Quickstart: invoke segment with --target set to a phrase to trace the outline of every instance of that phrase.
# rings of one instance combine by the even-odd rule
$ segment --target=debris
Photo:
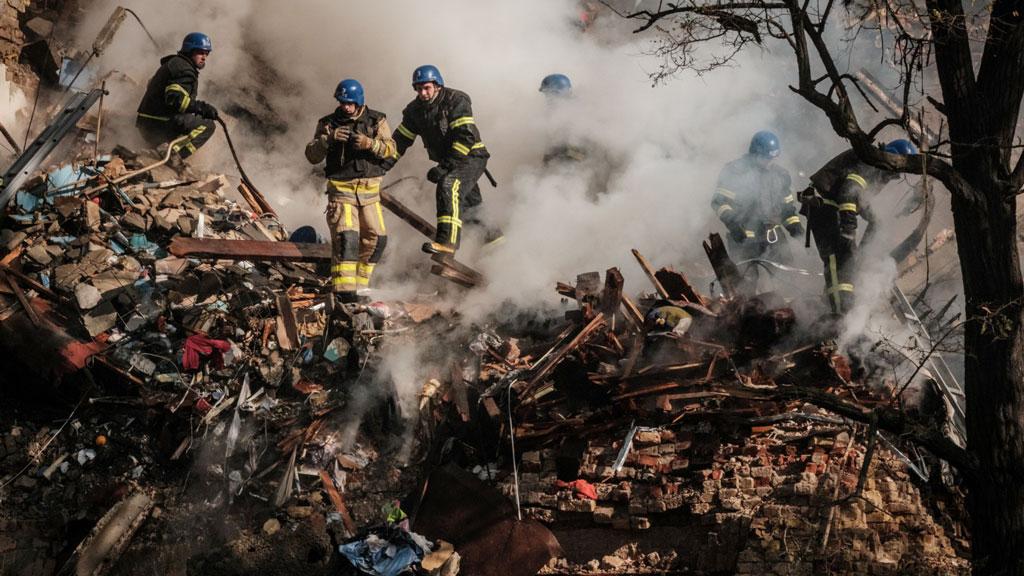
[[[98,522],[90,535],[77,547],[73,556],[75,560],[74,568],[76,576],[96,576],[104,573],[115,563],[155,504],[149,496],[141,492],[136,492],[113,506]]]

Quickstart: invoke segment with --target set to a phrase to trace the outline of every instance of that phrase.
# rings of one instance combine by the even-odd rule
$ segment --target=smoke
[[[489,286],[457,301],[458,309],[475,321],[505,302],[526,309],[548,306],[555,300],[554,282],[573,280],[578,273],[616,266],[625,274],[628,293],[651,290],[629,251],[636,247],[656,266],[675,265],[701,288],[713,279],[699,243],[709,232],[722,230],[709,204],[718,173],[725,163],[742,155],[753,132],[766,128],[778,133],[784,150],[778,162],[792,172],[794,189],[804,188],[807,176],[847,145],[836,138],[822,114],[789,91],[796,78],[790,50],[783,42],[744,50],[731,65],[701,76],[683,75],[665,85],[651,86],[649,73],[659,62],[650,56],[652,35],[631,35],[628,26],[608,14],[596,29],[583,33],[576,25],[577,3],[572,0],[526,0],[512,4],[452,0],[439,4],[404,0],[388,2],[185,0],[174,3],[139,0],[121,3],[140,14],[163,47],[157,52],[137,25],[129,19],[99,64],[104,71],[119,70],[136,81],[111,84],[113,109],[123,111],[126,125],[160,56],[174,52],[183,34],[197,29],[212,35],[215,49],[201,75],[200,97],[225,110],[249,174],[278,209],[289,228],[309,223],[325,231],[323,179],[305,160],[302,153],[318,118],[334,109],[333,88],[340,79],[353,76],[365,85],[368,105],[387,113],[393,128],[413,95],[408,81],[414,67],[429,62],[440,67],[448,85],[471,94],[475,118],[492,156],[489,166],[501,184],[495,190],[481,178],[486,218],[502,226],[507,242],[482,253],[471,237],[459,257],[484,272]],[[373,283],[385,293],[431,292],[444,283],[428,275],[429,262],[418,250],[423,239],[396,218],[388,216],[390,245]],[[606,163],[586,163],[578,169],[544,167],[541,160],[549,146],[582,141]],[[555,71],[569,75],[576,89],[574,99],[552,107],[537,90],[542,77]],[[434,186],[423,183],[395,187],[395,195],[432,220]],[[79,28],[78,45],[87,46],[115,5],[114,0],[96,0]],[[202,168],[233,174],[234,168],[219,135],[195,159]],[[421,177],[431,165],[418,142],[384,183],[409,175]],[[863,277],[864,294],[882,294],[896,273],[884,266]],[[790,241],[799,266],[818,273],[822,266],[813,248],[804,251],[801,238]],[[887,242],[906,225],[888,216],[878,235]],[[864,49],[836,34],[837,57]],[[130,128],[117,134],[122,141],[138,145]],[[802,283],[820,291],[820,277]],[[867,312],[850,325],[863,329]],[[800,284],[799,280],[781,278],[780,285]],[[594,199],[595,178],[604,193]],[[717,46],[698,48],[710,54]]]

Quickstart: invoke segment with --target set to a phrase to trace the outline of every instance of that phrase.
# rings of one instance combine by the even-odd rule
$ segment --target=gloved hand
[[[349,140],[357,150],[367,150],[371,148],[373,144],[373,140],[364,134],[358,133],[354,133],[350,136]]]
[[[729,232],[731,237],[734,241],[738,243],[742,243],[747,240],[746,231],[741,227],[737,225],[733,225],[728,227]]]
[[[426,177],[428,181],[435,184],[439,182],[444,178],[448,171],[439,165],[430,169],[427,173]]]
[[[212,120],[218,119],[219,115],[217,110],[213,105],[203,101],[198,101],[195,103],[196,113],[201,117]]]
[[[810,185],[798,194],[798,199],[802,204],[813,208],[817,208],[821,206],[822,197],[817,192],[817,191],[813,185]]]
[[[332,135],[334,140],[340,142],[348,142],[352,135],[352,129],[349,127],[339,127],[335,128]]]

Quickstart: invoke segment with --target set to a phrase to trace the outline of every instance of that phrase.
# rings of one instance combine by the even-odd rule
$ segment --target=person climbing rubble
[[[774,163],[781,151],[779,139],[773,132],[759,131],[753,135],[746,154],[726,165],[721,171],[711,205],[729,233],[727,238],[730,251],[738,261],[764,259],[780,264],[791,263],[792,256],[785,233],[795,237],[803,235],[804,229],[797,211],[796,197],[791,190],[791,177],[788,171]],[[748,273],[756,278],[757,266],[750,266]]]
[[[464,224],[482,224],[478,212],[482,203],[482,196],[477,182],[485,173],[490,154],[483,142],[472,111],[469,94],[446,86],[438,68],[432,65],[424,65],[415,69],[412,78],[412,85],[418,96],[404,108],[402,121],[392,135],[398,148],[388,167],[392,167],[405,153],[418,136],[422,137],[430,160],[438,163],[427,172],[427,179],[436,185],[436,206],[437,222],[435,239],[422,245],[423,252],[435,254],[454,254],[460,245]],[[486,233],[485,242],[494,243],[502,239],[499,232],[490,228]]]
[[[396,148],[385,114],[365,106],[364,87],[356,79],[345,79],[338,84],[334,94],[339,105],[332,113],[319,119],[312,139],[305,148],[306,159],[313,165],[325,161],[328,203],[326,212],[332,247],[331,287],[341,303],[356,303],[358,291],[368,290],[371,276],[385,249],[387,238],[380,199],[380,187],[385,171],[385,160],[394,156]]]
[[[200,32],[192,32],[185,36],[179,53],[163,57],[160,61],[160,66],[148,83],[146,91],[138,107],[136,125],[147,144],[156,148],[186,136],[184,140],[171,145],[170,163],[174,166],[191,156],[211,138],[216,129],[215,122],[219,116],[217,109],[210,103],[197,99],[199,73],[205,66],[209,55],[212,51],[212,42],[209,36]]]
[[[859,216],[868,223],[859,245],[865,245],[873,237],[876,219],[867,201],[869,197],[878,193],[890,182],[898,178],[898,173],[872,167],[861,161],[851,148],[836,156],[810,177],[811,185],[800,193],[801,212],[807,216],[809,230],[807,246],[812,236],[824,267],[825,295],[833,315],[845,315],[854,305],[856,256],[859,249],[856,238]],[[887,143],[882,150],[891,154],[910,155],[917,154],[917,148],[908,140],[898,139]]]

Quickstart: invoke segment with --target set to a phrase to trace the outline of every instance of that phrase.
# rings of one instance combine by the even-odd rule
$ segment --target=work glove
[[[207,119],[214,120],[218,119],[219,115],[217,110],[213,105],[203,101],[197,101],[195,104],[197,114],[202,117]]]
[[[352,135],[352,128],[345,126],[347,127],[341,127],[335,128],[332,135],[334,140],[338,142],[348,142]]]
[[[428,171],[426,177],[428,181],[435,184],[439,182],[444,178],[448,171],[440,166],[435,166]]]
[[[357,150],[369,150],[373,144],[373,139],[372,139],[365,135],[360,133],[354,133],[350,136],[349,140]]]
[[[798,194],[798,200],[805,206],[812,208],[819,208],[822,204],[822,197],[817,192],[813,185],[810,185]]]
[[[741,226],[735,225],[727,226],[731,237],[734,241],[738,243],[742,243],[747,240],[746,231]]]

